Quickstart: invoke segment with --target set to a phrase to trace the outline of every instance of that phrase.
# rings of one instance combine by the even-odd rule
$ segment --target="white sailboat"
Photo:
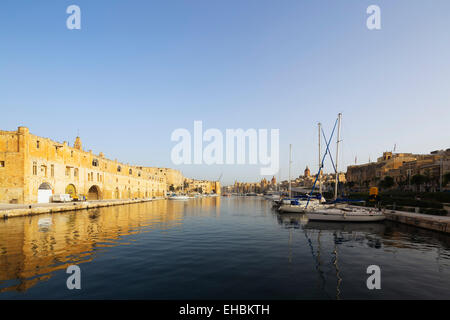
[[[186,195],[172,195],[171,197],[170,195],[168,199],[171,200],[188,200],[190,197]]]
[[[289,199],[283,199],[278,209],[280,212],[293,213],[304,213],[308,207],[311,208],[317,208],[321,206],[325,201],[324,196],[323,198],[320,185],[320,190],[319,197],[315,197],[311,195],[307,195],[303,197],[291,199],[291,178],[290,174],[291,170],[291,146],[290,144],[289,165]],[[320,167],[321,163],[320,148],[320,128],[321,124],[319,122],[319,178],[320,180]]]
[[[309,198],[309,204],[308,201],[308,197],[301,199],[289,199],[283,200],[283,201],[278,210],[281,212],[298,213],[303,213],[307,211],[307,206],[310,210],[313,208],[318,208],[322,206],[325,201],[325,200],[322,196],[320,199],[316,198]]]
[[[189,195],[184,194],[184,182],[183,180],[182,189],[182,193],[180,194],[173,194],[167,198],[170,200],[187,200],[191,198],[191,197],[187,196]]]
[[[368,222],[381,221],[385,219],[385,216],[382,210],[375,208],[368,208],[355,206],[351,206],[346,204],[330,204],[332,205],[312,206],[305,211],[309,220],[322,221],[349,222]],[[337,145],[336,150],[335,179],[334,201],[337,201],[338,181],[338,160],[339,154],[340,132],[340,127],[342,114],[338,113],[338,118]]]
[[[306,213],[308,220],[315,221],[323,221],[346,222],[371,222],[382,221],[386,218],[383,211],[376,208],[367,208],[355,206],[344,205],[340,204],[341,205],[331,205],[327,207],[317,208],[319,207],[309,209]]]

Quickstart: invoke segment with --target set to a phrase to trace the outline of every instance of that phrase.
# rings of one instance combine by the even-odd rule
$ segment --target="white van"
[[[69,202],[73,200],[69,194],[55,194],[54,196],[53,194],[52,201],[55,202]]]

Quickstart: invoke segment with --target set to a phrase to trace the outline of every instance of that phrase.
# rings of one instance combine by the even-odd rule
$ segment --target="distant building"
[[[304,171],[304,176],[306,177],[310,177],[310,170],[307,165],[306,168]]]

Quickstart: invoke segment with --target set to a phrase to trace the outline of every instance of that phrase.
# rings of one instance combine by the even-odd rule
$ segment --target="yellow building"
[[[188,192],[196,192],[204,194],[216,193],[219,194],[221,193],[220,181],[215,181],[199,180],[186,178],[184,179],[185,187],[185,191]]]
[[[445,164],[446,155],[450,155],[450,150],[446,151],[436,151],[429,154],[396,153],[388,152],[384,152],[382,157],[379,157],[376,162],[359,165],[348,166],[346,175],[347,181],[353,182],[359,185],[376,186],[378,182],[388,176],[392,177],[396,183],[404,181],[417,174],[431,175],[429,177],[439,177],[441,165],[445,174],[445,167],[440,162],[441,158]]]
[[[107,159],[101,153],[97,155],[83,150],[81,141],[78,136],[72,148],[67,142],[61,143],[34,135],[29,133],[29,129],[25,127],[19,127],[17,131],[0,131],[0,202],[17,203],[44,203],[49,201],[52,194],[84,194],[89,199],[119,199],[160,197],[165,196],[167,187],[166,175],[157,169],[134,166]]]

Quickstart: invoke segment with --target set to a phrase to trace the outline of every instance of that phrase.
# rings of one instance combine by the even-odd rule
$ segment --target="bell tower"
[[[304,172],[304,176],[307,177],[311,176],[310,175],[310,170],[307,165],[306,168]]]
[[[77,136],[74,143],[74,147],[75,149],[82,150],[82,143],[80,137]]]

